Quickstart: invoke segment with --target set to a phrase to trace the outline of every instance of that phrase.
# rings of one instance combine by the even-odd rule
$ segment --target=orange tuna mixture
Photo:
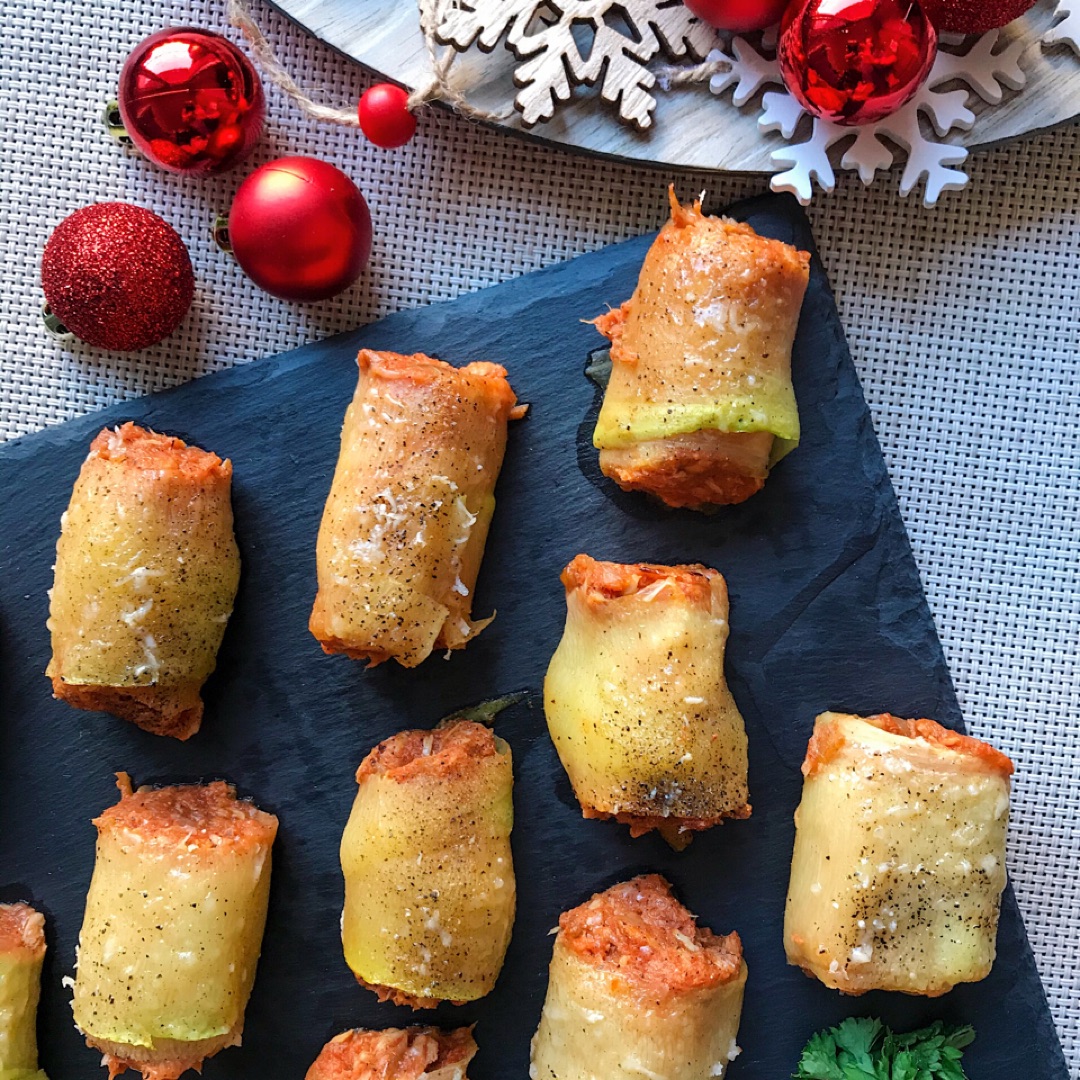
[[[456,721],[442,728],[404,731],[377,745],[366,757],[359,767],[356,777],[358,783],[368,776],[387,776],[399,782],[406,782],[419,776],[448,778],[460,775],[472,767],[476,761],[497,753],[495,736],[488,727],[471,721]]]
[[[694,916],[672,896],[670,884],[660,875],[644,875],[614,886],[560,916],[559,935],[568,949],[594,966],[623,977],[636,989],[667,995],[716,986],[738,978],[742,963],[742,944],[737,932],[723,937],[697,925]]]
[[[99,830],[126,830],[148,839],[207,848],[217,848],[223,841],[241,847],[272,843],[279,822],[276,817],[259,809],[250,802],[238,799],[234,787],[222,781],[201,785],[187,785],[133,790],[128,773],[118,773],[116,782],[121,794],[120,802],[107,809],[93,821]]]
[[[429,1027],[415,1027],[405,1029],[389,1029],[381,1031],[354,1030],[343,1033],[327,1043],[307,1073],[306,1080],[417,1080],[442,1068],[467,1063],[477,1053],[471,1027],[445,1031]]]
[[[932,746],[950,750],[968,757],[990,770],[1009,777],[1015,770],[1010,758],[992,746],[978,739],[946,728],[931,719],[903,719],[887,713],[859,718],[864,722],[891,734],[900,735],[913,740],[920,739]],[[845,732],[834,723],[816,725],[808,746],[807,754],[802,767],[803,774],[809,776],[834,760],[846,744]]]

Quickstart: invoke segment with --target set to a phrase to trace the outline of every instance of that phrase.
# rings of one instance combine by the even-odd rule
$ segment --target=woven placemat
[[[1080,631],[1080,469],[1073,435],[1080,426],[1080,244],[1080,128],[1074,126],[973,157],[969,191],[946,195],[935,211],[896,196],[894,177],[866,190],[848,175],[810,210],[969,724],[1017,761],[1010,868],[1074,1078],[1080,1078],[1080,943],[1073,927],[1080,908],[1080,688],[1076,657]],[[173,23],[225,29],[224,0],[8,0],[3,8],[10,45],[0,66],[0,92],[9,118],[0,178],[0,438],[14,437],[75,415],[367,322],[399,308],[453,296],[653,228],[665,219],[667,172],[593,160],[525,142],[429,108],[412,145],[393,153],[372,148],[354,131],[314,125],[270,87],[268,130],[253,165],[285,153],[308,153],[333,161],[359,181],[371,206],[377,236],[371,265],[356,290],[324,304],[299,308],[261,294],[209,241],[209,229],[246,172],[200,181],[171,176],[121,151],[104,136],[97,118],[129,49],[148,33]],[[118,358],[88,348],[60,349],[39,330],[41,248],[55,224],[79,205],[110,199],[126,199],[154,209],[176,227],[191,249],[199,288],[192,312],[182,328],[160,347]],[[263,6],[257,14],[289,70],[321,99],[348,106],[370,81],[364,73]],[[683,197],[706,189],[711,208],[764,188],[762,178],[682,173],[675,179]]]

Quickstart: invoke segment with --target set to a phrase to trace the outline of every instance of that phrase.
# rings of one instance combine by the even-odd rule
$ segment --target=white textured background
[[[1007,751],[1017,763],[1010,867],[1074,1079],[1080,1080],[1080,689],[1076,656],[1080,635],[1080,477],[1076,439],[1080,426],[1080,229],[1080,128],[1074,126],[974,157],[969,191],[946,195],[936,211],[897,197],[892,179],[866,191],[849,177],[810,211],[971,729]],[[6,120],[0,164],[0,438],[10,438],[105,405],[367,322],[399,308],[453,296],[659,226],[665,217],[665,172],[573,157],[428,110],[412,145],[394,153],[371,148],[355,131],[315,126],[270,87],[268,131],[252,164],[297,151],[326,158],[352,174],[367,195],[377,230],[372,264],[356,289],[323,305],[298,307],[262,295],[208,240],[209,227],[248,169],[205,182],[177,178],[123,153],[103,135],[98,118],[128,51],[145,35],[171,23],[226,30],[223,0],[2,0],[6,45],[0,55],[0,100]],[[84,347],[64,352],[39,331],[38,259],[50,231],[66,214],[91,201],[126,199],[154,209],[178,229],[192,253],[199,288],[190,318],[167,343],[139,354],[112,356]],[[289,70],[321,99],[348,107],[370,80],[365,74],[257,2],[255,9]],[[763,188],[761,178],[684,174],[677,185],[684,196],[706,187],[711,208]]]

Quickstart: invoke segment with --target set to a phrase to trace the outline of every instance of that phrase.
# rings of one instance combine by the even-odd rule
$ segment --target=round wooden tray
[[[602,102],[594,89],[583,88],[548,121],[527,129],[516,114],[500,126],[579,150],[640,162],[728,171],[777,172],[768,155],[785,143],[779,135],[761,133],[756,122],[761,110],[752,103],[736,109],[728,97],[717,97],[703,84],[669,93],[656,90],[657,105],[652,126],[642,133],[619,121],[613,109]],[[1064,44],[1044,46],[1041,40],[1054,22],[1055,0],[1039,0],[1033,10],[1002,32],[1002,44],[1021,36],[1028,43],[1021,62],[1028,83],[1021,92],[1007,92],[1003,103],[990,107],[977,100],[971,107],[978,117],[971,131],[957,133],[948,140],[969,147],[991,145],[1060,124],[1080,114],[1080,59]],[[272,0],[276,7],[317,37],[379,74],[412,88],[429,82],[431,66],[419,24],[419,6],[411,0]],[[455,62],[473,105],[492,111],[503,109],[514,97],[512,53],[500,46],[488,55],[473,47]]]

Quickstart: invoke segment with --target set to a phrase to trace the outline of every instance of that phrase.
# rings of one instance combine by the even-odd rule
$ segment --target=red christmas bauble
[[[856,125],[874,122],[892,114],[909,101],[929,74],[937,51],[937,34],[916,0],[795,0],[785,14],[778,43],[778,59],[786,87],[809,113],[842,125]]]
[[[354,282],[369,259],[372,238],[370,214],[364,198],[350,178],[334,166],[314,158],[293,155],[261,166],[242,183],[234,199],[228,221],[229,244],[242,269],[260,288],[282,299],[308,301],[325,299],[340,293]]]
[[[382,148],[393,149],[404,145],[412,139],[417,127],[416,116],[407,108],[408,94],[403,88],[388,83],[382,83],[371,87],[362,94],[358,106],[358,116],[361,129],[369,141]]]
[[[114,202],[91,205],[74,212],[57,226],[46,245],[42,260],[42,283],[48,305],[71,333],[90,345],[122,352],[142,349],[160,341],[177,327],[188,311],[194,295],[194,278],[188,251],[176,231],[153,212],[127,203]]]
[[[963,34],[982,33],[1005,26],[1020,17],[1033,7],[1037,0],[921,0],[927,15],[937,31]]]
[[[781,20],[790,0],[684,0],[686,7],[696,16],[714,27],[738,33],[744,33],[764,29],[777,23]]]
[[[122,121],[135,146],[149,159],[169,171],[198,174],[219,173],[232,168],[251,151],[260,136],[265,116],[265,101],[261,83],[250,61],[236,46],[219,34],[192,28],[169,28],[147,38],[130,53],[120,76],[118,103]]]

